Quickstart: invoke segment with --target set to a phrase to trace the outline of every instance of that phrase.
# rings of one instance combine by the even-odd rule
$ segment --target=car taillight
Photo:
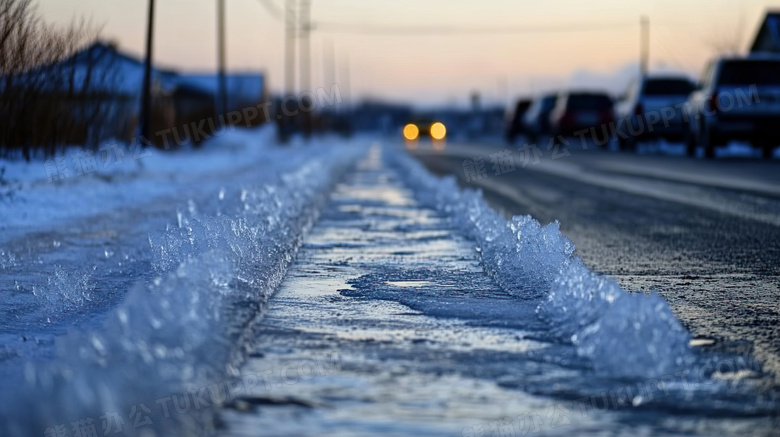
[[[643,108],[641,103],[637,103],[634,108],[634,114],[638,116],[643,114]]]

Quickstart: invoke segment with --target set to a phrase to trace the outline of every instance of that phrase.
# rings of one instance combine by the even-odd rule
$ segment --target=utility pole
[[[140,134],[141,138],[151,142],[151,125],[150,121],[151,109],[151,71],[152,57],[153,39],[154,17],[154,0],[149,0],[147,28],[146,43],[146,52],[144,68],[144,74],[142,94],[142,98],[140,120]],[[143,140],[139,143],[143,146]]]
[[[323,67],[322,65],[323,77],[323,86],[327,87],[328,89],[336,83],[335,57],[333,41],[329,39],[323,42],[323,55],[322,59]]]
[[[640,71],[641,77],[645,77],[648,73],[649,59],[649,19],[645,16],[641,16],[640,21]]]
[[[310,39],[311,23],[310,16],[311,0],[300,0],[300,13],[299,17],[300,35],[300,91],[305,92],[311,91],[311,62]],[[308,109],[303,112],[303,126],[304,136],[308,138],[311,134],[312,130],[312,114],[311,110],[314,106],[314,102],[305,102],[302,106]]]
[[[295,4],[296,0],[286,0],[285,5],[285,86],[285,92],[288,96],[294,94],[295,82],[295,49],[296,17]]]
[[[218,107],[222,115],[228,112],[227,102],[227,93],[225,57],[225,4],[224,0],[218,0],[217,9],[218,7],[217,16],[218,60],[218,88],[219,102]]]
[[[350,72],[350,61],[348,55],[344,59],[342,66],[341,78],[341,82],[343,85],[343,92],[339,92],[342,96],[342,104],[344,108],[344,112],[351,116],[351,106],[351,101],[350,79],[351,81]]]
[[[300,91],[310,91],[311,83],[310,74],[311,70],[310,63],[310,33],[311,29],[310,12],[311,4],[310,0],[300,0],[299,24],[300,28]]]

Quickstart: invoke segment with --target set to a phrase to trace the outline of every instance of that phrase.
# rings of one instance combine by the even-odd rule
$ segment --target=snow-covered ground
[[[3,207],[0,211],[0,244],[11,237],[39,229],[47,229],[56,224],[139,204],[161,196],[179,194],[181,190],[198,184],[213,182],[208,177],[221,173],[231,173],[262,161],[274,137],[274,129],[265,128],[255,131],[227,131],[204,145],[203,149],[194,153],[188,148],[175,152],[165,152],[154,149],[141,149],[134,145],[107,143],[99,148],[97,153],[89,155],[74,147],[52,160],[35,160],[31,162],[0,160],[0,168],[3,172],[0,198]]]
[[[275,291],[285,287],[287,270],[322,210],[363,216],[332,229],[328,242],[307,241],[307,250],[324,249],[321,267],[329,272],[316,284],[350,312],[349,298],[395,302],[433,320],[452,320],[451,331],[416,329],[414,344],[436,343],[444,336],[474,338],[505,354],[504,346],[527,348],[493,366],[478,348],[466,347],[457,360],[427,350],[439,374],[468,367],[471,380],[505,388],[501,399],[524,392],[570,400],[607,392],[610,387],[637,384],[646,390],[620,394],[619,405],[637,409],[636,424],[665,410],[684,408],[693,398],[695,415],[766,416],[777,409],[777,402],[753,394],[744,377],[761,370],[749,357],[708,356],[691,345],[689,335],[660,296],[626,293],[612,280],[588,270],[555,222],[544,226],[527,215],[506,220],[487,206],[479,192],[461,191],[453,179],[439,180],[399,149],[372,145],[364,138],[280,147],[270,144],[268,131],[245,131],[218,138],[200,151],[154,155],[128,169],[49,183],[44,166],[7,164],[15,194],[4,197],[1,286],[8,298],[2,301],[0,425],[5,435],[58,434],[91,426],[132,435],[145,432],[167,435],[200,434],[216,425],[212,404],[228,401],[225,390],[245,388],[248,369],[240,367],[248,355],[279,354],[279,350],[257,350],[265,333],[260,323]],[[340,320],[349,331],[393,322],[380,306],[367,305],[356,321]],[[427,245],[425,263],[413,266],[417,278],[398,273],[409,266],[413,243]],[[295,304],[316,309],[288,313],[302,318],[316,313],[318,302],[303,295]],[[354,291],[341,291],[338,273],[346,265]],[[338,183],[357,173],[360,184],[345,191]],[[317,431],[338,434],[338,420]],[[309,409],[323,399],[305,399],[297,405]],[[497,410],[487,410],[473,419],[488,421]],[[766,430],[762,421],[747,423],[748,429]],[[339,396],[339,384],[330,383],[329,396]],[[393,378],[371,381],[387,383],[383,390],[393,390]],[[376,271],[359,272],[368,258]],[[422,426],[394,430],[403,433],[429,429]],[[698,419],[673,428],[681,433]],[[501,329],[475,333],[472,326]],[[379,367],[378,371],[395,374],[403,370]],[[348,256],[351,249],[364,260],[359,262]],[[344,349],[348,355],[365,351]]]
[[[7,297],[0,305],[2,320],[3,425],[11,435],[28,435],[40,426],[70,428],[73,421],[104,416],[109,412],[143,411],[132,402],[155,398],[226,373],[241,356],[241,335],[262,313],[268,297],[281,280],[304,231],[315,220],[322,201],[341,173],[362,150],[355,145],[319,141],[309,145],[295,144],[284,148],[271,144],[269,131],[246,131],[218,138],[200,151],[151,156],[138,171],[112,173],[126,178],[104,178],[87,175],[50,185],[41,166],[22,164],[7,175],[19,181],[14,196],[5,199],[4,217],[9,225],[3,243],[2,286]],[[168,424],[176,429],[186,424]],[[126,232],[136,238],[123,239]]]

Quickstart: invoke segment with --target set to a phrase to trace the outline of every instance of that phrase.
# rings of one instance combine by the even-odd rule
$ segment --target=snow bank
[[[109,313],[100,332],[72,332],[58,340],[58,357],[51,363],[28,367],[26,381],[21,381],[19,388],[2,394],[3,406],[15,406],[0,413],[2,435],[44,435],[44,428],[63,426],[69,431],[76,421],[92,419],[100,432],[101,420],[114,412],[124,417],[124,434],[177,435],[203,432],[211,423],[211,408],[196,408],[189,397],[191,388],[204,387],[235,375],[254,324],[263,313],[269,298],[282,280],[306,230],[312,225],[341,171],[362,153],[358,147],[320,147],[265,148],[262,163],[258,163],[258,179],[264,182],[258,185],[222,187],[200,206],[191,200],[181,208],[174,224],[149,238],[156,278],[151,284],[138,284],[115,310]],[[178,395],[180,404],[186,398],[187,414],[174,413],[170,397]],[[83,290],[80,278],[64,278],[60,285]],[[136,429],[139,417],[147,425]],[[168,399],[167,410],[161,409],[163,399]],[[205,397],[208,406],[215,398]]]
[[[35,159],[31,161],[0,159],[0,242],[30,231],[49,228],[68,220],[75,220],[147,201],[154,197],[176,195],[193,185],[200,185],[212,175],[222,172],[238,170],[240,165],[264,160],[275,135],[275,126],[268,125],[257,129],[225,128],[223,132],[204,142],[198,151],[186,146],[179,150],[163,151],[151,148],[141,149],[136,145],[106,141],[91,158],[95,166],[90,172],[78,174],[81,169],[80,157],[85,153],[81,148],[69,148],[52,160]],[[57,160],[61,160],[63,169],[51,168]]]
[[[540,301],[537,313],[550,323],[552,335],[560,341],[573,343],[579,356],[586,357],[596,372],[607,375],[652,377],[671,373],[693,361],[689,347],[689,335],[673,315],[665,301],[658,295],[631,294],[622,290],[615,281],[589,271],[574,253],[574,244],[561,233],[557,221],[544,226],[529,216],[517,216],[507,221],[488,206],[479,191],[460,190],[453,176],[441,179],[431,175],[422,165],[404,153],[389,150],[388,159],[401,170],[419,201],[446,214],[460,230],[476,242],[485,270],[505,290],[522,299],[536,299]]]

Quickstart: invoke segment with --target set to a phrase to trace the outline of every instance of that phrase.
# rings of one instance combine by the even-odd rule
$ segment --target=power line
[[[273,18],[279,21],[284,21],[284,14],[282,10],[271,0],[257,0],[266,10]]]
[[[398,26],[378,24],[323,22],[322,22],[315,22],[312,30],[329,33],[345,33],[350,34],[373,35],[413,36],[426,35],[486,34],[552,33],[592,32],[635,27],[634,23],[619,22],[594,24],[585,26],[572,24],[549,26],[491,26],[487,27],[465,26],[449,26],[415,25]]]

